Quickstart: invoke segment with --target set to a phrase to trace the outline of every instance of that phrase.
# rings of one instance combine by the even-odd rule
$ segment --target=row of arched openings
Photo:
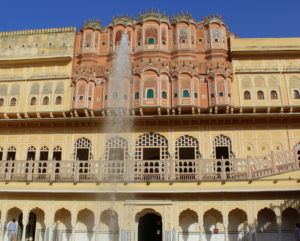
[[[268,208],[264,208],[258,211],[254,223],[249,223],[247,214],[243,209],[237,208],[231,210],[228,214],[228,226],[224,225],[224,217],[221,211],[212,208],[204,212],[202,217],[204,226],[200,228],[199,223],[200,216],[193,209],[185,209],[179,213],[179,226],[177,231],[179,236],[179,240],[188,240],[201,231],[209,241],[215,235],[224,235],[225,228],[227,230],[229,241],[243,240],[247,240],[250,234],[249,224],[256,231],[258,240],[269,240],[275,235],[279,235],[280,228],[283,240],[292,240],[294,233],[295,224],[300,222],[300,215],[298,210],[291,207],[286,207],[281,213],[280,219],[281,223],[276,222],[278,219],[273,209]],[[28,224],[24,223],[22,210],[15,207],[8,210],[6,216],[5,225],[13,218],[17,219],[18,230],[17,234],[18,240],[21,240],[24,228],[26,228],[25,233],[26,240],[43,240],[46,234],[45,213],[41,208],[35,208],[30,211],[28,219]],[[161,241],[163,237],[163,220],[161,214],[152,209],[146,209],[136,214],[135,221],[138,225],[138,240],[149,241],[154,240]],[[81,210],[76,214],[75,239],[86,240],[93,240],[96,221],[94,212],[86,208]],[[65,208],[61,208],[54,213],[54,222],[52,227],[53,231],[54,240],[70,240],[72,231],[72,213]],[[119,220],[118,213],[111,209],[105,209],[100,216],[100,236],[105,233],[109,235],[110,240],[117,241],[119,237]]]
[[[264,100],[265,98],[265,96],[263,91],[259,90],[258,92],[257,90],[257,99],[260,100]],[[245,91],[244,92],[244,100],[251,100],[251,92],[247,90]],[[273,90],[270,93],[270,98],[274,100],[274,99],[278,99],[278,95],[277,91]],[[300,92],[297,90],[293,90],[293,98],[296,99],[300,99]]]
[[[201,154],[199,148],[199,142],[195,137],[187,135],[182,136],[177,139],[175,143],[175,150],[174,157],[170,156],[168,148],[168,141],[164,136],[157,133],[150,132],[139,136],[135,143],[135,148],[134,159],[145,162],[140,162],[140,166],[136,166],[136,171],[144,173],[162,173],[164,170],[164,160],[173,159],[178,160],[176,163],[176,171],[182,173],[190,173],[196,171],[195,160],[201,158]],[[125,138],[118,136],[114,136],[109,138],[105,145],[104,157],[100,158],[102,159],[112,161],[107,163],[107,173],[123,173],[124,169],[124,160],[129,160],[129,146],[128,142]],[[40,160],[39,173],[45,173],[47,168],[47,161],[51,159],[54,160],[62,160],[62,148],[58,146],[53,149],[51,158],[49,149],[47,146],[43,146],[40,150],[38,156],[38,151],[34,146],[30,146],[27,151],[26,160]],[[95,159],[92,152],[92,142],[88,139],[83,137],[75,140],[74,147],[73,158],[76,160],[83,161],[80,165],[80,172],[85,173],[89,171],[89,164],[87,161]],[[231,138],[221,135],[214,138],[213,145],[213,157],[216,159],[229,159],[233,157]],[[12,146],[8,148],[6,155],[6,160],[16,160],[16,148]],[[216,164],[217,171],[221,171],[221,161],[217,161]],[[4,160],[3,148],[0,147],[0,160]],[[58,168],[55,172],[59,172]]]

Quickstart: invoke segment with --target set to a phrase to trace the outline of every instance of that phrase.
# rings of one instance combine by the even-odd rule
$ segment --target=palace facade
[[[99,21],[89,20],[78,32],[74,27],[0,32],[0,240],[7,240],[6,224],[14,217],[17,221],[17,241],[239,241],[292,240],[295,225],[300,219],[300,38],[239,38],[229,31],[221,16],[213,15],[197,21],[188,13],[181,13],[169,18],[166,14],[152,11],[140,13],[137,19],[126,16],[114,17],[108,27],[103,27]],[[110,94],[108,86],[121,37],[127,33],[132,72],[123,98],[121,114],[132,126],[117,134],[105,127],[112,120],[108,101],[117,97]]]

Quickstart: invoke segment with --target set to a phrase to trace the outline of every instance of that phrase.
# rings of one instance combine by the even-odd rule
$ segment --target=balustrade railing
[[[50,161],[32,160],[4,160],[0,161],[0,181],[53,182],[171,182],[184,182],[226,180],[249,180],[294,170],[300,169],[300,146],[291,150],[250,158],[216,159],[176,160],[92,160],[88,161],[76,160],[60,161],[54,160]]]

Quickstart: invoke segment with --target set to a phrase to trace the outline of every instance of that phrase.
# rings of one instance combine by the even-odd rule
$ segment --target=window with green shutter
[[[148,89],[146,95],[146,96],[148,99],[153,98],[154,98],[154,90],[152,89]]]
[[[183,98],[189,98],[190,97],[189,92],[188,90],[183,90]]]
[[[148,44],[155,44],[155,39],[153,38],[148,38]]]
[[[162,97],[163,99],[167,99],[167,92],[166,91],[162,91]]]

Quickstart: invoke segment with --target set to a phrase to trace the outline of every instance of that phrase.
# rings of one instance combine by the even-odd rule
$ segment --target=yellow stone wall
[[[293,93],[294,89],[300,91],[300,59],[297,53],[300,49],[300,38],[287,38],[265,39],[249,39],[237,38],[232,35],[230,39],[231,45],[232,61],[234,74],[233,91],[234,105],[239,106],[285,106],[300,105],[300,99],[294,99]],[[247,90],[251,92],[251,100],[244,100],[243,92]],[[264,100],[259,100],[257,97],[257,91],[261,91],[260,90],[264,92]],[[274,89],[278,95],[278,99],[271,99],[270,93]]]
[[[0,32],[0,98],[4,99],[4,104],[0,108],[0,112],[18,112],[22,113],[27,112],[50,112],[69,110],[71,106],[71,90],[70,85],[71,81],[73,53],[75,34],[75,28],[63,28],[59,29],[31,30],[9,32]],[[55,101],[57,96],[62,96],[62,104],[56,106]],[[29,105],[32,97],[37,98],[37,103],[34,107]],[[46,96],[50,98],[49,105],[43,105],[43,98]],[[16,98],[17,102],[16,106],[10,106],[11,98]],[[31,90],[34,84],[38,84],[39,89],[33,93]],[[60,90],[57,90],[59,82]],[[47,89],[47,85],[52,87]]]
[[[194,127],[188,127],[176,126],[172,127],[162,126],[160,128],[151,126],[146,128],[142,127],[136,127],[132,134],[121,133],[119,136],[126,138],[129,143],[129,152],[134,155],[134,144],[136,139],[141,135],[150,131],[159,133],[167,138],[169,147],[169,153],[174,157],[175,149],[175,142],[180,136],[187,135],[193,136],[198,140],[201,154],[204,159],[212,159],[213,143],[214,138],[222,134],[229,137],[232,142],[232,149],[237,158],[243,158],[249,156],[265,155],[270,153],[271,151],[278,152],[291,149],[300,141],[300,124],[279,124],[234,125],[209,125]],[[17,151],[16,160],[25,160],[27,151],[30,146],[34,146],[38,150],[45,145],[51,150],[58,145],[62,147],[63,156],[63,160],[69,160],[73,159],[74,144],[76,140],[82,137],[88,138],[92,143],[92,151],[94,159],[98,160],[104,155],[105,143],[112,134],[106,134],[101,131],[100,127],[77,127],[57,128],[53,127],[49,128],[16,128],[12,129],[8,128],[1,128],[0,139],[0,145],[4,150],[4,159],[6,156],[5,151],[12,145],[16,147]]]

